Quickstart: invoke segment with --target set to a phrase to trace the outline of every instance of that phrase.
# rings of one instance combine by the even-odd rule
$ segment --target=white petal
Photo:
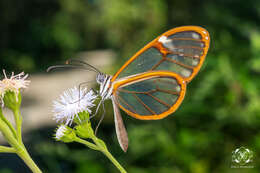
[[[57,130],[55,136],[56,139],[60,140],[62,136],[63,138],[64,135],[65,130],[66,132],[66,126],[64,125],[60,125]]]
[[[87,92],[87,89],[78,90],[78,89],[79,88],[76,87],[69,89],[62,94],[57,101],[53,101],[53,107],[54,119],[58,122],[65,122],[66,125],[71,125],[75,116],[79,113],[85,111],[91,113],[91,112],[90,108],[94,106],[94,102],[97,97],[92,90]]]

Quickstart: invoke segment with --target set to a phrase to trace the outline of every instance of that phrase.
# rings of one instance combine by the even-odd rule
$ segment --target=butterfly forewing
[[[161,63],[161,58],[162,60],[163,55],[158,48],[151,46],[147,46],[151,44],[149,44],[141,50],[129,60],[126,63],[114,76],[112,80],[116,78],[121,78],[136,74],[142,73],[144,72],[151,71],[157,64]]]
[[[168,115],[176,110],[181,102],[184,96],[185,90],[185,86],[184,82],[173,73],[160,74],[153,72],[148,72],[133,77],[116,82],[117,86],[116,92],[114,93],[114,97],[116,98],[120,108],[130,115],[136,118],[141,119],[147,120],[152,119],[160,119]],[[125,83],[123,84],[117,84],[119,83]]]
[[[126,77],[131,75],[145,72],[151,70],[155,65],[161,61],[162,55],[158,49],[153,47],[151,47],[142,53],[123,70],[122,73],[119,74],[118,78],[121,78]]]
[[[208,32],[204,29],[200,27],[192,26],[187,26],[183,27],[175,28],[163,34],[154,40],[134,55],[115,75],[112,80],[113,81],[117,78],[121,78],[149,71],[170,71],[176,73],[182,77],[185,81],[189,82],[196,75],[200,68],[204,60],[208,50],[209,46],[209,36]]]

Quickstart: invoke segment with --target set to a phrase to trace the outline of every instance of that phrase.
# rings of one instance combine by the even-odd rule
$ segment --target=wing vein
[[[138,94],[143,94],[152,93],[158,91],[156,89],[152,89],[148,91],[131,91],[120,88],[119,90],[118,88],[118,91],[127,93]]]
[[[187,57],[195,58],[196,59],[201,59],[199,58],[203,55],[199,55],[187,54],[181,53],[173,51],[170,51],[170,54],[177,55],[182,56],[180,55]]]
[[[153,70],[159,66],[164,60],[165,62],[165,59],[163,57],[159,62],[152,67],[151,70]]]
[[[158,98],[149,93],[146,94],[151,97],[160,103],[164,105],[169,108],[171,107],[171,106]]]
[[[202,42],[202,43],[204,42],[200,39],[186,38],[169,38],[172,40],[179,40],[192,41]]]
[[[168,61],[176,64],[184,67],[189,69],[193,70],[194,67],[192,66],[187,65],[174,60],[169,58],[165,57],[165,61],[166,59]]]
[[[196,46],[174,46],[174,48],[181,49],[195,49],[204,50],[204,48]]]
[[[134,113],[136,113],[136,112],[133,107],[126,102],[123,98],[118,95],[117,96],[119,99],[120,100],[130,109],[132,109],[130,110]]]
[[[174,95],[179,95],[179,93],[177,92],[172,91],[168,90],[165,90],[157,88],[157,91],[167,93]]]
[[[139,102],[150,112],[155,115],[157,114],[148,106],[135,94],[132,94],[137,100]]]

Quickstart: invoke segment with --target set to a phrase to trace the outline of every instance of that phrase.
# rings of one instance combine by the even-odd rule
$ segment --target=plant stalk
[[[0,147],[0,153],[14,153],[17,151],[15,149],[11,147],[1,146]]]
[[[107,149],[102,149],[101,152],[105,154],[107,157],[107,159],[108,157],[110,161],[118,168],[121,173],[128,173],[126,171],[120,164],[113,156]]]
[[[100,151],[105,155],[106,155],[109,160],[118,168],[121,173],[127,173],[126,171],[120,164],[113,156],[104,145],[100,144],[99,139],[95,136],[93,136],[92,139],[99,148]]]
[[[13,113],[15,118],[16,128],[17,134],[17,138],[19,143],[22,143],[22,115],[21,117],[19,108],[17,108],[13,110]]]
[[[17,138],[17,136],[16,132],[11,123],[7,120],[3,114],[1,108],[0,110],[0,117],[8,126],[12,132],[14,137]]]
[[[21,134],[21,118],[18,117],[17,120],[17,133],[20,128],[19,134],[20,132],[20,141],[16,138],[14,136],[12,131],[3,119],[0,118],[0,130],[5,138],[12,147],[7,147],[1,146],[0,149],[4,150],[6,152],[13,152],[17,154],[27,165],[32,171],[34,173],[42,173],[41,171],[34,162],[31,158],[26,149],[22,141]],[[19,111],[13,111],[17,113],[16,114],[15,116],[20,116],[19,113]]]
[[[16,152],[17,154],[26,164],[32,171],[34,173],[42,173],[42,172],[34,162],[31,158],[29,154],[26,150],[25,147],[24,149]]]
[[[95,143],[96,144],[93,144],[89,142],[79,138],[76,138],[75,141],[83,144],[87,146],[92,149],[100,151],[109,158],[109,159],[118,169],[121,173],[127,173],[126,171],[120,164],[112,155],[107,149],[107,148],[102,145],[98,142],[98,139],[94,136],[95,137],[91,138]]]
[[[75,140],[75,142],[77,142],[83,144],[92,149],[97,150],[101,150],[94,144],[92,144],[92,143],[77,137]]]

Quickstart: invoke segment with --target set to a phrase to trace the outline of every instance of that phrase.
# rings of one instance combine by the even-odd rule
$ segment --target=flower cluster
[[[83,144],[91,149],[101,152],[109,158],[112,162],[122,173],[127,173],[124,169],[109,152],[104,142],[100,139],[96,137],[90,123],[89,116],[92,107],[95,106],[94,102],[98,96],[92,90],[88,91],[86,88],[81,90],[75,87],[64,92],[58,99],[53,102],[53,108],[54,118],[57,122],[61,122],[56,131],[54,136],[57,141],[61,141],[66,143],[75,142]],[[41,173],[41,171],[33,161],[28,153],[22,140],[22,117],[20,109],[22,99],[21,98],[21,90],[27,88],[30,82],[27,78],[28,76],[23,72],[17,75],[11,74],[9,79],[3,69],[4,79],[0,80],[0,102],[2,106],[0,106],[0,131],[10,145],[10,147],[0,145],[0,152],[6,152],[15,153],[22,158],[31,170],[36,173]],[[2,109],[3,106],[11,110],[14,116],[15,123],[16,127],[14,127],[4,115]],[[73,122],[74,128],[69,127]]]

